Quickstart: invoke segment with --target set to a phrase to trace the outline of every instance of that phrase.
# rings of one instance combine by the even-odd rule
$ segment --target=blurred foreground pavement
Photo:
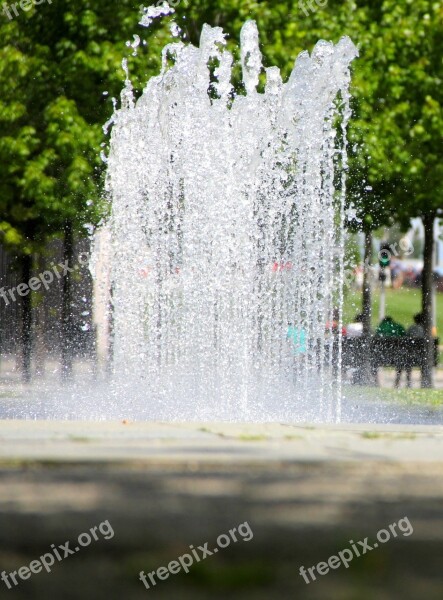
[[[139,599],[151,597],[186,600],[296,598],[326,600],[442,599],[443,593],[441,554],[443,539],[443,427],[371,426],[369,430],[361,425],[314,427],[271,425],[34,422],[2,421],[0,425],[0,571],[15,571],[69,540],[73,549],[80,534],[108,520],[114,532],[112,539],[100,539],[52,566],[51,573],[38,573],[9,590],[0,579],[1,598],[42,600],[47,598],[80,599]],[[300,566],[310,567],[349,547],[349,540],[375,540],[377,532],[406,517],[413,526],[412,536],[401,535],[343,566],[307,585],[299,574]],[[149,590],[138,579],[139,571],[151,572],[187,553],[190,545],[214,548],[218,536],[247,521],[255,536],[249,541],[239,541],[192,566],[189,572],[172,575]]]

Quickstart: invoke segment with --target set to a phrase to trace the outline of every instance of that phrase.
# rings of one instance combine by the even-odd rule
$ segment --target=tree
[[[433,343],[431,334],[432,316],[431,306],[433,239],[433,223],[443,204],[443,164],[441,160],[441,133],[443,129],[442,93],[443,64],[441,59],[443,48],[443,5],[429,0],[382,0],[369,4],[358,0],[344,3],[328,3],[327,9],[332,17],[319,10],[311,17],[313,21],[323,25],[323,32],[314,26],[315,35],[323,35],[329,25],[335,34],[338,28],[352,37],[359,46],[361,56],[353,65],[353,104],[354,114],[349,133],[351,151],[350,170],[350,197],[356,206],[360,227],[368,237],[372,230],[397,220],[405,229],[409,226],[411,217],[421,216],[425,231],[424,266],[422,280],[422,308],[428,344],[422,384],[426,387],[432,386]],[[368,294],[364,294],[364,313],[368,314]]]
[[[100,185],[103,165],[100,159],[100,148],[105,138],[102,126],[112,113],[112,103],[104,91],[117,95],[122,81],[121,59],[128,51],[125,42],[136,23],[138,12],[130,2],[96,2],[93,10],[88,1],[61,0],[56,3],[39,5],[9,21],[2,14],[0,24],[0,86],[2,90],[0,105],[0,200],[2,241],[22,263],[22,282],[28,281],[32,270],[31,256],[43,248],[48,239],[55,236],[65,237],[66,259],[72,262],[72,236],[85,235],[84,224],[98,224],[106,208],[101,196]],[[26,379],[30,378],[31,332],[31,293],[23,298],[23,366]],[[64,346],[63,357],[68,372],[71,320],[70,273],[65,275],[63,300]],[[153,66],[158,67],[159,55]]]
[[[379,189],[383,185],[386,203],[392,210],[395,217],[407,229],[411,217],[420,216],[423,221],[425,233],[424,264],[422,279],[422,307],[425,331],[429,342],[423,375],[422,386],[432,387],[433,344],[431,331],[432,327],[432,286],[433,224],[439,210],[443,205],[443,166],[441,160],[441,133],[443,129],[443,121],[441,80],[443,76],[443,67],[441,59],[443,47],[443,8],[441,4],[425,0],[414,2],[386,0],[379,4],[379,18],[367,23],[372,49],[371,72],[366,72],[375,87],[371,95],[366,95],[359,115],[369,127],[368,149],[372,158],[368,172],[368,181]]]

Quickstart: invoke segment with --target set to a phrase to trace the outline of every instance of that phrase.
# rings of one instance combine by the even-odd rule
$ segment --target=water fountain
[[[127,70],[121,105],[113,114],[107,180],[111,211],[107,224],[95,235],[96,247],[91,267],[96,277],[95,320],[101,357],[105,357],[108,307],[112,303],[113,357],[111,377],[81,371],[73,381],[60,386],[56,370],[27,390],[13,389],[0,402],[0,415],[5,419],[140,420],[206,420],[307,422],[442,423],[442,410],[379,398],[376,389],[362,394],[357,387],[342,390],[340,376],[340,322],[334,335],[331,327],[333,312],[342,305],[346,171],[346,129],[349,118],[349,66],[357,51],[350,40],[344,37],[337,45],[320,40],[311,54],[301,53],[287,82],[283,83],[277,67],[262,68],[256,24],[251,20],[243,26],[239,53],[243,79],[234,92],[233,75],[238,73],[221,28],[204,27],[198,48],[179,41],[164,47],[161,74],[150,79],[137,100]],[[147,9],[145,24],[171,10],[164,5]],[[135,53],[141,40],[135,35],[132,49]],[[173,23],[172,31],[176,38],[179,30]]]
[[[235,94],[232,83],[233,56],[226,48],[226,36],[221,28],[204,26],[198,48],[180,41],[164,47],[162,72],[149,80],[141,96],[136,101],[128,74],[120,107],[114,112],[106,186],[113,207],[108,225],[111,242],[110,266],[113,309],[113,385],[115,396],[137,396],[149,418],[283,420],[340,418],[340,379],[331,374],[332,351],[325,325],[332,322],[333,307],[341,305],[340,292],[343,274],[343,232],[346,162],[346,127],[349,117],[349,64],[358,52],[348,37],[335,44],[320,40],[311,54],[300,53],[288,81],[283,83],[278,67],[263,68],[256,23],[248,20],[241,30],[240,51],[243,83]]]

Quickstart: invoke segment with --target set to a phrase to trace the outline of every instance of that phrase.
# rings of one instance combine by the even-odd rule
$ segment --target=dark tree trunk
[[[69,379],[72,377],[73,365],[73,335],[72,292],[72,276],[69,271],[64,273],[63,280],[62,309],[62,379]],[[74,249],[73,230],[71,222],[67,222],[65,228],[63,251],[63,263],[70,267],[73,267],[73,253]]]
[[[22,373],[24,381],[28,384],[31,380],[32,346],[32,293],[30,289],[27,295],[22,296]],[[22,282],[27,284],[30,280],[32,275],[32,255],[27,255],[22,258],[22,271],[21,276]]]
[[[38,296],[35,303],[34,301],[33,318],[33,347],[34,373],[40,377],[45,375],[46,346],[45,341],[45,325],[46,321],[44,297],[38,298]],[[34,260],[34,269],[41,273],[45,272],[45,261],[40,253]]]
[[[371,286],[371,274],[372,250],[373,240],[372,231],[366,231],[365,234],[364,263],[363,290],[362,299],[363,329],[363,335],[368,338],[371,334],[372,299]]]
[[[372,245],[372,231],[365,231],[364,267],[363,280],[362,306],[363,324],[363,331],[362,340],[365,345],[367,350],[364,354],[364,359],[362,365],[356,365],[357,369],[355,382],[364,385],[372,385],[376,382],[372,367],[371,358],[371,326],[372,304],[371,281]]]
[[[422,306],[423,324],[426,339],[425,354],[423,358],[422,379],[421,384],[423,388],[433,388],[433,380],[434,348],[432,334],[432,307],[433,285],[433,262],[434,240],[434,227],[435,213],[429,213],[423,217],[424,233],[423,267],[421,284],[422,286]]]

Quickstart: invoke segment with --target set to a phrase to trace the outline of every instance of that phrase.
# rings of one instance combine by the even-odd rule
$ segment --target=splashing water
[[[223,29],[204,26],[199,48],[178,41],[164,48],[162,73],[150,79],[141,97],[135,102],[129,78],[122,93],[122,107],[114,114],[107,182],[113,209],[110,220],[114,342],[113,383],[116,396],[123,397],[132,389],[149,418],[262,420],[340,419],[340,381],[333,375],[331,343],[325,328],[332,320],[333,307],[339,305],[343,263],[343,229],[348,108],[349,64],[358,53],[348,37],[335,44],[320,41],[311,54],[300,53],[288,82],[283,84],[278,67],[262,68],[256,23],[248,20],[241,31],[241,59],[245,94],[234,94],[230,76],[234,57],[226,50]],[[264,92],[256,91],[263,71],[266,81]],[[334,123],[340,120],[340,136]]]

